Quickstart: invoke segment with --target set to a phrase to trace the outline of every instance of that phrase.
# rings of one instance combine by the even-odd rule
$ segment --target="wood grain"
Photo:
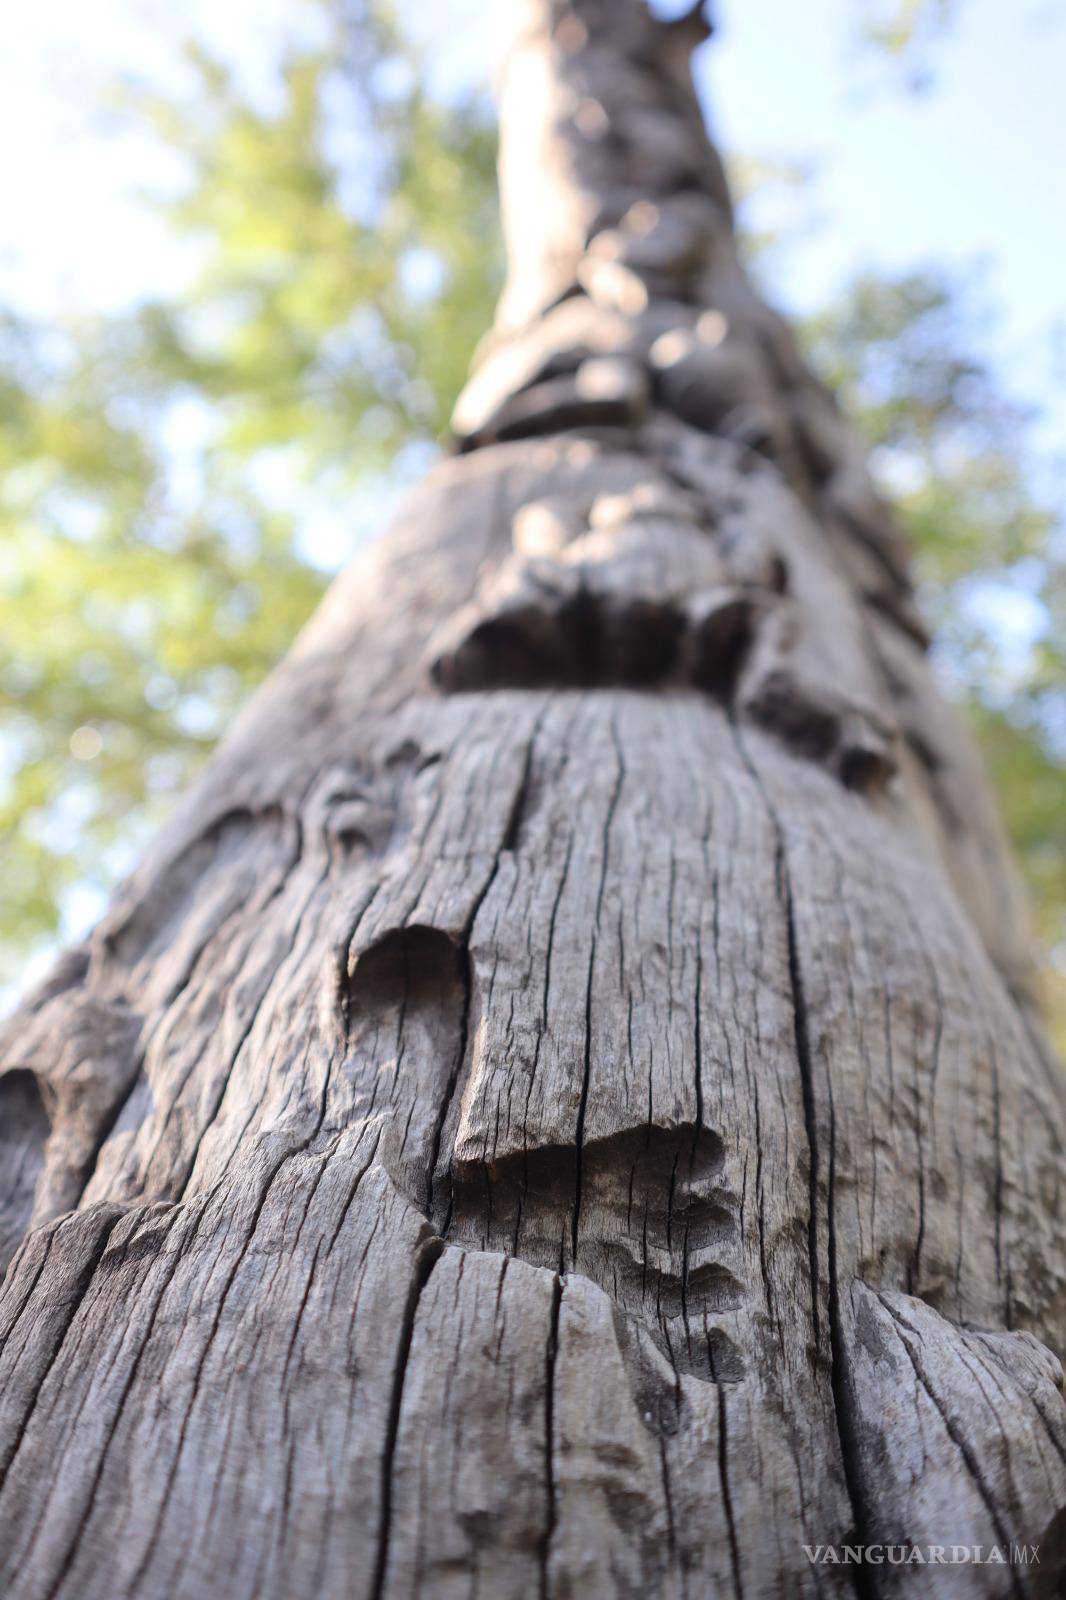
[[[503,197],[512,271],[496,326],[455,416],[456,450],[337,584],[94,934],[4,1028],[0,1222],[11,1260],[0,1301],[0,1589],[13,1600],[393,1600],[436,1597],[1053,1596],[1066,1580],[1066,1448],[1062,1081],[1035,1019],[1023,910],[980,765],[930,675],[900,532],[872,486],[855,436],[739,265],[722,165],[704,133],[687,66],[701,18],[657,23],[637,0],[522,0],[501,82]],[[836,1567],[808,1561],[804,1545],[1004,1545],[1040,1545],[1040,1565]]]

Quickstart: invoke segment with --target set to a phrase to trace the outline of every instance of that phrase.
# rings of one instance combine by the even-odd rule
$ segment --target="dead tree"
[[[2,1300],[0,1587],[9,1600],[398,1600],[414,1597],[982,1596],[1060,1594],[1066,1539],[1066,1417],[1059,1360],[1066,1311],[1061,1080],[1038,1032],[1012,874],[976,758],[931,677],[899,532],[871,486],[858,441],[738,262],[727,182],[701,122],[688,65],[704,21],[654,22],[640,0],[514,0],[517,31],[502,77],[502,184],[511,273],[496,324],[455,415],[456,450],[333,591],[106,918],[6,1029],[2,1217],[11,1260]],[[1007,1546],[1039,1544],[1041,1565],[824,1567],[803,1545]]]

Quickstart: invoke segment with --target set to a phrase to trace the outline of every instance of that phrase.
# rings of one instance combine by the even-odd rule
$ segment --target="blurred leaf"
[[[430,460],[501,280],[490,115],[480,103],[440,105],[427,93],[427,72],[386,5],[363,0],[291,0],[304,26],[280,45],[272,94],[252,99],[229,66],[187,43],[182,92],[127,82],[115,98],[115,114],[149,128],[185,177],[155,203],[196,265],[185,292],[126,313],[44,328],[0,309],[0,594],[8,647],[0,672],[0,801],[6,893],[0,913],[0,968],[11,978],[31,956],[89,920],[248,693],[285,650],[333,571],[385,517],[392,495]],[[806,329],[812,356],[867,432],[876,469],[907,520],[945,677],[975,721],[1035,903],[1051,994],[1066,1030],[1066,897],[1062,760],[1066,747],[1066,541],[1046,466],[1033,455],[1031,415],[1003,394],[981,352],[985,330],[973,285],[932,272],[864,276]],[[785,160],[735,162],[750,247],[771,276],[806,213],[807,171]],[[947,0],[865,7],[873,33],[903,60],[950,16]]]
[[[178,242],[196,241],[196,270],[184,294],[121,314],[42,329],[10,311],[0,316],[0,590],[9,665],[0,670],[0,801],[6,893],[0,919],[0,977],[12,978],[32,955],[89,918],[243,701],[288,646],[334,570],[386,514],[391,496],[433,453],[500,282],[492,120],[481,104],[436,104],[425,93],[423,68],[384,5],[343,0],[293,0],[304,22],[313,11],[317,26],[282,44],[268,106],[249,98],[231,70],[192,41],[184,48],[185,87],[181,95],[127,82],[114,97],[113,113],[149,127],[186,176],[178,191],[156,199]]]
[[[1045,987],[1057,1039],[1066,1046],[1066,549],[1066,527],[1053,476],[1031,446],[1033,413],[1003,394],[981,352],[986,321],[974,309],[975,285],[934,272],[911,272],[892,278],[863,273],[839,301],[811,320],[805,331],[811,356],[867,435],[882,488],[896,503],[913,543],[925,610],[934,624],[941,675],[967,708],[992,775],[1035,908],[1037,930],[1045,955]]]

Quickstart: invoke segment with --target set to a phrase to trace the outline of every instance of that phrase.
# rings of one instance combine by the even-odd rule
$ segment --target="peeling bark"
[[[456,456],[433,472],[390,531],[345,574],[93,936],[4,1030],[0,1218],[11,1258],[0,1304],[0,1586],[14,1600],[496,1596],[1054,1595],[1066,1573],[1062,1084],[1034,1020],[1024,924],[994,809],[972,751],[931,681],[899,530],[872,488],[857,440],[739,265],[722,165],[704,133],[687,66],[703,21],[654,22],[637,0],[523,0],[502,81],[502,183],[512,271],[496,326],[455,414]],[[811,1565],[804,1544],[999,1544],[1040,1544],[1039,1567]]]

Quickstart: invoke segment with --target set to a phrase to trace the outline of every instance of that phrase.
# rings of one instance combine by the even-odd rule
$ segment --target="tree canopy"
[[[450,407],[489,315],[500,277],[490,111],[482,100],[444,102],[430,91],[427,65],[386,7],[308,0],[316,21],[286,42],[277,61],[277,92],[262,104],[224,62],[190,41],[181,93],[125,85],[117,110],[150,126],[185,174],[177,191],[156,200],[194,264],[183,292],[117,313],[39,326],[11,306],[0,316],[0,447],[4,468],[0,578],[10,652],[0,675],[1,798],[7,857],[0,944],[6,981],[88,918],[251,689],[285,650],[333,571],[384,518],[395,495],[442,446]],[[1066,544],[1046,467],[1034,456],[1029,413],[1001,393],[981,350],[969,285],[933,271],[859,278],[806,329],[811,354],[868,433],[875,465],[915,540],[922,591],[946,680],[971,711],[1033,894],[1045,949],[1066,950],[1066,897],[1060,764],[1066,741],[1062,651]],[[950,6],[904,3],[878,21],[882,42],[901,51]]]

